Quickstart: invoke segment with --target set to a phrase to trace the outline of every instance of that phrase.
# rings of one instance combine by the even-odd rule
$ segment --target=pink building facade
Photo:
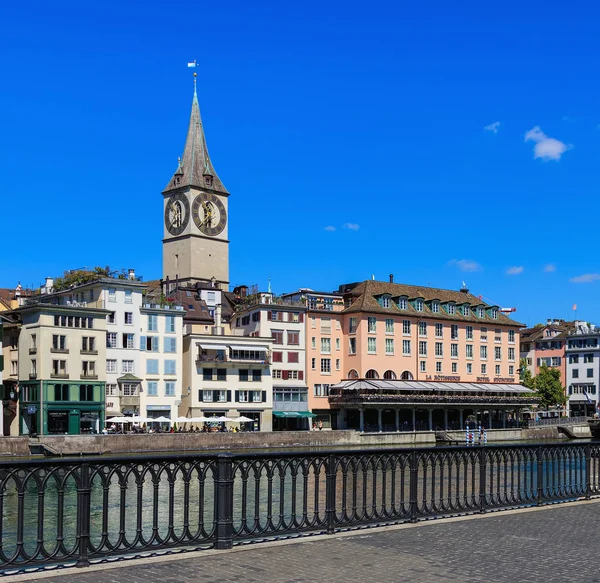
[[[466,290],[454,291],[375,281],[367,281],[340,287],[337,294],[314,293],[312,304],[308,302],[306,338],[306,375],[310,408],[328,427],[359,427],[360,408],[341,407],[339,395],[330,399],[331,388],[343,381],[363,379],[374,387],[386,382],[388,387],[399,386],[401,381],[416,381],[422,388],[435,390],[436,383],[448,390],[468,388],[469,394],[462,399],[462,405],[454,410],[436,405],[423,411],[418,407],[366,407],[374,411],[363,411],[363,425],[385,425],[397,428],[409,421],[412,428],[418,417],[427,429],[434,420],[441,426],[462,426],[464,419],[476,411],[476,399],[471,393],[499,393],[495,409],[489,406],[489,396],[482,400],[480,410],[488,422],[506,423],[514,398],[522,388],[518,385],[519,331],[522,325],[505,316],[497,306],[486,304]],[[308,301],[312,295],[305,293]]]

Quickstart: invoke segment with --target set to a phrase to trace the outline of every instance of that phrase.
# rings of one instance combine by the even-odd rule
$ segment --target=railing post
[[[77,517],[78,559],[75,567],[88,567],[90,563],[88,555],[90,536],[90,520],[91,498],[90,468],[88,463],[82,463],[80,466],[80,481],[77,493],[78,502],[77,507]]]
[[[538,446],[536,454],[537,464],[536,462],[537,470],[537,505],[539,506],[543,504],[543,448]]]
[[[479,466],[480,470],[479,475],[479,512],[482,514],[486,512],[487,501],[486,494],[486,478],[487,450],[484,448],[480,448],[478,453],[479,455]]]
[[[586,444],[585,449],[585,453],[586,471],[585,475],[586,485],[586,489],[585,498],[590,500],[591,496],[591,468],[592,464],[591,451],[591,446],[588,444]]]
[[[232,456],[229,454],[219,454],[217,458],[217,473],[215,481],[215,494],[216,498],[215,511],[216,516],[215,535],[215,548],[219,550],[231,549],[233,545],[233,471]]]
[[[410,501],[409,499],[410,511],[410,522],[415,523],[418,521],[417,514],[418,507],[417,506],[418,484],[418,460],[417,453],[414,449],[410,456],[410,460],[409,465],[410,469],[409,480],[409,493]]]
[[[328,456],[326,463],[326,499],[325,506],[327,529],[326,534],[335,534],[336,504],[336,476],[337,472],[336,461],[336,457],[332,454]]]

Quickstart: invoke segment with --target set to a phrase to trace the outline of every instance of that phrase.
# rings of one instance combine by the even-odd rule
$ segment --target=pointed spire
[[[193,186],[210,189],[217,192],[228,193],[214,169],[209,155],[203,128],[196,88],[196,79],[194,75],[194,90],[191,114],[188,128],[188,132],[182,159],[180,157],[178,168],[166,187],[165,191],[184,186]]]

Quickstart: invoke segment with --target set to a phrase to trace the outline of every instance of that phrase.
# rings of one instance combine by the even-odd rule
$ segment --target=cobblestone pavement
[[[173,557],[120,562],[107,568],[99,565],[85,570],[71,569],[59,572],[0,578],[0,581],[38,581],[46,583],[238,583],[294,583],[313,582],[326,583],[447,582],[476,583],[515,582],[600,582],[600,563],[597,551],[597,542],[600,523],[600,499],[588,502],[564,504],[534,509],[492,513],[481,516],[429,521],[417,524],[363,530],[332,536],[312,537],[290,541],[236,547],[233,551],[203,551]]]

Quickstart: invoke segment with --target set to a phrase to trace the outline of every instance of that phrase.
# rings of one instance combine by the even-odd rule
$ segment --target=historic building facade
[[[565,354],[567,362],[566,371],[567,411],[569,416],[592,416],[597,412],[600,401],[599,389],[600,385],[600,329],[585,322],[574,322],[573,330],[566,338],[566,350]]]
[[[302,430],[309,429],[315,414],[310,412],[308,393],[306,382],[306,364],[305,325],[306,307],[302,302],[277,298],[271,293],[257,293],[240,298],[231,321],[232,333],[247,337],[266,337],[272,339],[272,350],[270,354],[271,368],[270,372],[273,385],[273,430]]]
[[[521,330],[520,339],[520,358],[525,359],[525,363],[533,377],[538,374],[540,366],[544,364],[550,368],[560,369],[562,382],[566,384],[567,364],[566,354],[567,336],[575,330],[575,323],[556,319],[548,319],[545,324]]]
[[[105,416],[105,382],[106,352],[103,342],[106,332],[106,310],[64,303],[58,297],[48,298],[40,297],[32,300],[16,310],[22,323],[18,340],[19,412],[19,433],[32,435],[96,433],[103,427]]]

